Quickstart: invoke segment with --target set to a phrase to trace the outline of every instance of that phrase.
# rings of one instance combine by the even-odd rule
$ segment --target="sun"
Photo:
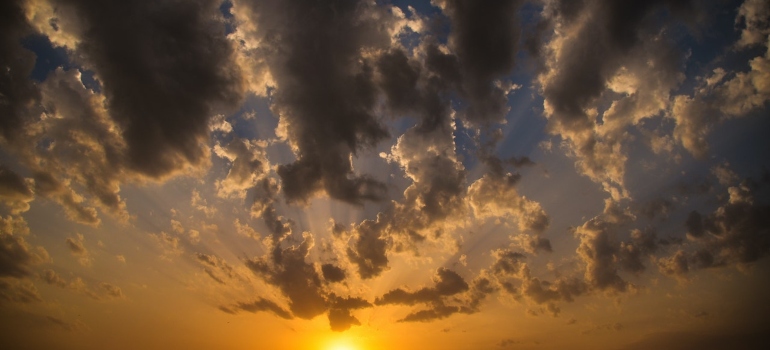
[[[336,339],[331,339],[323,350],[363,350],[358,346],[357,346],[353,340],[349,337],[336,337]]]
[[[333,344],[328,347],[328,350],[358,350],[356,347],[350,344],[347,344],[342,343],[338,344]]]

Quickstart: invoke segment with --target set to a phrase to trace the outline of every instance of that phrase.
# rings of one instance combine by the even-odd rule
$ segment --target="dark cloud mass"
[[[445,0],[443,4],[453,26],[449,41],[456,54],[462,81],[460,91],[467,100],[468,106],[465,115],[468,120],[475,122],[503,122],[508,109],[507,102],[507,93],[499,79],[502,79],[513,70],[518,46],[520,27],[518,16],[518,10],[523,1],[517,0],[496,1],[491,3],[468,0]]]
[[[0,66],[2,70],[0,74],[0,135],[6,143],[16,141],[19,135],[19,131],[25,120],[40,97],[39,91],[35,85],[29,78],[35,63],[35,55],[21,46],[21,39],[32,33],[30,27],[26,21],[23,7],[24,1],[18,0],[4,1],[0,7]]]
[[[273,96],[273,110],[280,118],[280,136],[288,138],[298,159],[293,163],[280,166],[277,171],[283,181],[283,191],[288,201],[304,202],[321,189],[333,198],[359,204],[366,200],[378,200],[384,198],[385,186],[367,175],[355,175],[349,157],[372,147],[388,136],[388,132],[374,115],[373,110],[376,99],[372,62],[361,54],[365,51],[388,47],[389,39],[383,24],[371,21],[372,12],[379,10],[364,2],[342,0],[329,2],[285,1],[239,1],[251,11],[252,21],[259,23],[255,39],[261,42],[272,75],[277,85]]]
[[[76,49],[84,56],[85,64],[93,67],[102,83],[110,112],[122,129],[122,135],[127,145],[126,165],[139,173],[158,178],[190,165],[197,166],[207,161],[208,153],[206,149],[208,119],[216,113],[232,107],[240,100],[243,88],[239,71],[232,61],[233,48],[225,36],[219,17],[218,2],[213,0],[187,1],[164,1],[148,3],[61,0],[56,2],[63,7],[71,6],[80,20],[82,35]]]

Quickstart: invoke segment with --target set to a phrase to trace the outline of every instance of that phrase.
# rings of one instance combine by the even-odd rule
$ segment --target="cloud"
[[[244,140],[235,137],[224,147],[218,144],[214,148],[214,153],[220,157],[226,159],[232,163],[227,175],[225,178],[216,182],[217,192],[218,196],[225,198],[232,197],[241,198],[245,198],[247,190],[253,187],[260,176],[267,172],[269,165],[267,161],[264,149],[266,145],[265,142]]]
[[[25,179],[3,165],[0,165],[0,201],[8,207],[10,208],[11,214],[18,214],[29,210],[29,202],[34,199],[34,195],[28,183]]]
[[[241,310],[254,313],[261,311],[267,311],[271,312],[277,316],[286,319],[291,319],[292,315],[287,311],[282,308],[275,303],[269,300],[260,298],[252,302],[246,303],[239,303],[235,306]]]
[[[546,213],[538,203],[518,194],[515,188],[518,177],[509,173],[501,176],[491,173],[485,175],[471,185],[468,189],[468,198],[476,216],[482,218],[492,217],[496,218],[508,216],[515,221],[520,232],[528,232],[541,233],[548,228],[550,219]]]
[[[70,251],[72,255],[78,257],[78,262],[83,266],[91,266],[93,260],[88,251],[84,245],[84,237],[82,234],[78,233],[75,238],[70,237],[66,238],[65,242]]]
[[[33,32],[25,19],[24,2],[19,0],[12,0],[3,2],[0,8],[0,52],[0,64],[5,70],[0,76],[0,114],[0,133],[3,143],[12,143],[18,140],[20,135],[19,131],[31,113],[30,108],[39,101],[40,95],[38,90],[34,83],[28,78],[34,67],[35,55],[21,46],[20,40]]]
[[[4,218],[0,217],[0,277],[10,277],[21,278],[31,275],[30,268],[31,267],[51,260],[48,253],[43,247],[32,247],[24,238],[29,232],[26,222],[23,218],[17,217],[9,216]]]
[[[428,309],[413,311],[398,322],[425,322],[445,318],[457,313],[470,314],[476,312],[479,302],[492,291],[486,287],[485,279],[474,280],[471,287],[457,272],[444,268],[439,268],[434,279],[434,287],[424,287],[412,292],[402,288],[394,289],[375,299],[374,305],[383,305],[398,304],[411,306],[421,304],[428,305]],[[460,300],[458,305],[453,305],[458,299],[452,298],[464,293],[470,294]]]
[[[209,0],[192,1],[181,4],[171,1],[162,1],[151,5],[138,3],[114,4],[55,0],[54,5],[65,10],[60,13],[75,16],[80,20],[65,19],[61,24],[76,22],[80,23],[77,47],[70,47],[83,57],[82,63],[96,72],[103,86],[110,115],[120,127],[122,137],[126,145],[125,163],[128,169],[153,178],[161,178],[182,169],[200,166],[208,162],[208,152],[204,145],[207,140],[209,118],[218,111],[231,108],[240,101],[244,86],[239,70],[233,63],[234,50],[221,25],[218,2]]]
[[[385,230],[388,223],[385,215],[380,214],[376,220],[366,220],[355,227],[353,235],[355,239],[353,246],[347,248],[347,255],[351,262],[357,266],[359,276],[363,279],[367,279],[375,277],[379,275],[388,268],[388,263],[387,250],[388,244]]]
[[[538,305],[545,304],[547,309],[555,316],[561,311],[556,304],[563,301],[572,302],[578,296],[585,294],[589,291],[588,285],[583,280],[575,278],[560,278],[553,282],[543,280],[532,276],[524,254],[505,249],[492,251],[492,255],[495,259],[489,270],[503,290],[518,300],[525,297]]]
[[[125,222],[128,218],[125,204],[119,194],[121,184],[128,177],[123,162],[126,150],[126,145],[119,132],[120,128],[110,116],[106,97],[87,88],[83,85],[80,71],[76,69],[65,70],[57,67],[40,86],[44,113],[40,120],[28,127],[26,131],[30,150],[38,151],[26,154],[27,160],[41,175],[37,176],[52,178],[47,182],[61,182],[65,188],[59,192],[74,192],[69,183],[82,185],[101,207]],[[34,143],[48,145],[44,150],[34,147]],[[66,208],[72,205],[62,204]],[[59,202],[67,202],[64,198]]]
[[[289,301],[289,309],[294,316],[305,319],[310,319],[326,311],[326,303],[320,277],[312,264],[306,262],[305,258],[314,243],[312,235],[306,233],[302,242],[297,246],[293,246],[283,249],[278,245],[274,248],[271,258],[266,257],[247,260],[246,265],[258,276],[262,278],[267,282],[279,288]]]
[[[509,108],[507,104],[507,95],[510,89],[504,87],[500,80],[510,73],[514,67],[520,33],[518,10],[523,1],[515,0],[497,1],[489,5],[470,0],[446,0],[436,2],[449,18],[453,27],[449,37],[449,47],[455,53],[459,72],[452,72],[448,80],[452,80],[451,75],[459,76],[459,81],[454,81],[468,106],[462,113],[463,117],[475,123],[494,122],[503,122]]]
[[[109,283],[104,282],[100,282],[99,285],[100,289],[104,292],[107,297],[115,299],[120,299],[124,298],[121,288],[118,287]]]
[[[332,283],[339,282],[345,280],[346,276],[345,270],[339,267],[332,264],[322,264],[321,267],[322,274],[325,280]]]
[[[662,1],[634,1],[621,6],[613,1],[589,1],[567,6],[559,2],[550,3],[544,10],[544,16],[554,29],[554,34],[544,46],[544,69],[538,78],[544,100],[544,113],[548,120],[548,131],[564,139],[570,152],[576,159],[576,166],[581,173],[598,183],[617,200],[628,196],[624,178],[627,156],[623,146],[628,140],[627,128],[638,124],[643,119],[653,117],[666,110],[669,103],[669,93],[684,79],[680,71],[684,55],[676,49],[660,28],[660,22],[653,25],[649,18],[667,9],[676,17],[687,19],[697,15],[688,2]],[[609,98],[612,103],[603,113],[598,106],[601,97]],[[622,94],[620,98],[611,98],[610,92]],[[668,18],[661,25],[667,26]]]
[[[41,302],[43,301],[36,287],[29,281],[24,280],[0,278],[0,303],[6,302],[27,304],[37,302]]]
[[[234,268],[223,259],[216,256],[200,253],[196,253],[196,257],[204,266],[204,272],[215,281],[221,284],[226,284],[230,281],[235,280],[244,280],[235,270]]]
[[[770,231],[770,207],[759,198],[755,198],[755,193],[767,184],[757,183],[748,179],[735,186],[727,187],[727,200],[712,213],[704,215],[697,211],[691,211],[683,225],[694,249],[679,249],[672,255],[659,260],[659,270],[665,274],[683,278],[689,271],[695,269],[739,264],[750,264],[770,254],[770,239],[768,235]]]
[[[87,284],[81,277],[74,277],[68,281],[59,275],[54,271],[46,268],[40,276],[43,281],[50,285],[76,292],[97,301],[125,299],[124,295],[121,288],[113,284],[105,282],[91,283]]]
[[[390,42],[384,13],[370,3],[339,1],[324,4],[299,1],[235,1],[236,16],[259,25],[245,39],[258,45],[277,88],[272,94],[272,110],[280,119],[277,134],[289,142],[297,158],[294,163],[279,165],[277,171],[282,180],[282,189],[288,201],[304,202],[321,190],[333,198],[355,204],[384,198],[385,186],[370,176],[355,174],[350,157],[373,146],[388,136],[388,132],[373,114],[376,97],[376,87],[372,80],[373,72],[370,59],[362,53],[388,47]],[[380,22],[371,19],[374,15],[379,16]],[[278,42],[270,38],[282,38]]]
[[[709,149],[706,138],[715,127],[730,118],[742,117],[765,106],[770,97],[770,87],[766,83],[770,78],[770,47],[768,35],[770,24],[770,11],[764,11],[768,6],[760,1],[745,1],[738,10],[737,22],[746,22],[741,37],[736,44],[738,49],[757,45],[764,46],[765,53],[750,60],[749,65],[750,70],[746,72],[730,72],[720,67],[715,68],[711,73],[699,78],[700,82],[692,96],[680,95],[675,97],[670,117],[676,121],[674,136],[690,153],[699,158],[705,158]]]
[[[624,256],[636,258],[634,251],[638,248],[632,244],[621,243],[617,239],[617,233],[621,224],[631,219],[612,199],[607,199],[604,213],[587,221],[574,230],[574,234],[580,241],[577,251],[578,255],[585,264],[585,280],[593,288],[603,291],[625,292],[629,285],[619,274],[620,267],[639,269],[635,261],[618,264]]]
[[[85,199],[68,187],[68,184],[60,182],[49,173],[45,172],[34,173],[35,187],[35,193],[51,199],[63,207],[65,213],[70,220],[83,224],[94,226],[98,226],[101,222],[95,209],[84,205]]]

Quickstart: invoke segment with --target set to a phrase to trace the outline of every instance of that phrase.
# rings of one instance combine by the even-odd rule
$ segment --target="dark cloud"
[[[339,267],[332,264],[322,264],[321,268],[324,279],[325,280],[332,283],[339,282],[343,281],[346,277],[345,270]]]
[[[350,297],[346,298],[338,297],[332,293],[329,297],[330,310],[328,316],[330,326],[333,331],[344,331],[355,325],[361,325],[360,321],[350,313],[351,310],[371,307],[373,305],[365,300],[360,298]]]
[[[413,292],[402,289],[395,289],[388,292],[376,299],[375,304],[379,305],[396,304],[413,305],[421,303],[429,303],[438,301],[443,297],[457,294],[468,290],[470,288],[463,278],[453,271],[441,267],[437,272],[434,287],[425,287]]]
[[[444,10],[451,20],[452,29],[449,39],[449,46],[453,49],[462,81],[460,91],[468,105],[463,115],[469,120],[475,122],[503,122],[509,108],[507,104],[507,90],[496,82],[512,71],[518,47],[520,29],[518,10],[523,1],[517,0],[496,1],[492,3],[486,3],[470,0],[443,0]]]
[[[462,277],[455,272],[444,268],[438,268],[433,287],[424,287],[412,292],[402,288],[394,289],[375,299],[374,305],[387,305],[391,304],[414,305],[423,304],[429,306],[428,309],[413,311],[398,322],[425,322],[448,317],[456,313],[463,313],[470,314],[476,312],[478,305],[483,297],[491,291],[487,289],[487,284],[481,281],[474,281],[472,288]],[[470,294],[470,298],[465,297],[461,300],[453,297],[461,297],[465,294]],[[450,305],[459,301],[458,305]]]
[[[0,164],[0,201],[11,209],[11,214],[16,214],[27,211],[30,208],[28,203],[34,199],[34,195],[30,187],[25,179],[3,165]]]
[[[737,186],[729,187],[727,200],[712,213],[704,215],[697,211],[690,212],[683,225],[689,238],[696,244],[694,249],[679,249],[671,256],[660,259],[659,268],[664,274],[683,277],[692,269],[704,268],[738,264],[750,264],[770,254],[770,206],[764,203],[762,197],[757,198],[756,194],[761,187],[754,181],[747,179]]]
[[[625,291],[629,284],[618,273],[618,267],[615,262],[619,250],[619,245],[612,224],[599,218],[591,219],[575,231],[581,242],[577,250],[578,254],[586,264],[585,279],[591,286],[600,290],[613,290],[621,292]]]
[[[348,248],[347,253],[349,260],[358,267],[359,276],[364,279],[375,277],[382,273],[388,267],[387,248],[387,243],[384,231],[387,224],[385,216],[381,214],[376,221],[372,220],[366,220],[356,227],[354,231],[355,240],[353,246]]]
[[[241,310],[254,313],[261,311],[266,311],[271,312],[277,316],[286,319],[291,319],[292,317],[290,313],[282,308],[274,302],[266,299],[260,298],[252,302],[246,303],[238,303],[236,307]]]
[[[259,42],[277,89],[271,94],[273,112],[280,117],[279,135],[287,138],[294,149],[297,159],[294,163],[279,166],[277,170],[283,182],[283,191],[288,201],[304,202],[318,191],[324,191],[333,198],[355,204],[384,198],[386,188],[383,184],[366,175],[356,175],[349,157],[372,147],[389,135],[373,113],[377,92],[373,79],[373,68],[369,59],[361,54],[365,51],[388,47],[390,40],[384,23],[372,20],[371,12],[380,10],[364,2],[340,0],[322,3],[302,1],[245,1],[236,3],[236,7],[245,6],[250,12],[250,20],[259,24],[253,40]]]
[[[127,146],[126,163],[129,168],[148,176],[159,178],[191,165],[196,167],[207,161],[208,154],[204,145],[207,140],[209,118],[219,110],[232,107],[241,99],[243,84],[237,65],[233,64],[233,47],[226,37],[224,27],[220,21],[219,2],[212,0],[189,1],[182,3],[175,1],[165,1],[149,3],[109,3],[85,0],[60,0],[55,5],[74,9],[74,13],[82,27],[76,49],[84,58],[84,63],[95,70],[102,84],[111,116],[120,126]]]
[[[0,117],[0,134],[5,142],[15,142],[22,133],[19,133],[33,106],[38,102],[40,95],[36,86],[29,78],[34,66],[36,58],[34,54],[21,46],[21,39],[32,33],[31,29],[27,23],[22,1],[18,0],[4,1],[0,7],[0,67],[4,67],[0,75]]]
[[[495,250],[492,254],[496,261],[491,265],[490,271],[504,290],[518,300],[524,297],[539,305],[544,305],[555,316],[559,314],[558,302],[573,302],[574,298],[588,292],[588,286],[583,280],[576,278],[561,278],[553,282],[542,280],[531,275],[529,267],[525,261],[526,256],[520,253],[509,250]]]

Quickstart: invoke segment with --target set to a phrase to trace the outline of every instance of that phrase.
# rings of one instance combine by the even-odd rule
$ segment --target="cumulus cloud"
[[[749,180],[745,180],[739,184],[728,188],[726,201],[713,212],[705,215],[697,211],[691,211],[683,225],[690,240],[693,244],[693,249],[679,249],[673,255],[660,259],[658,266],[662,273],[678,277],[685,277],[689,271],[695,269],[740,264],[750,264],[770,254],[770,219],[770,207],[760,199],[755,198],[755,193],[765,184],[758,184]]]
[[[719,66],[709,74],[700,78],[700,83],[692,96],[680,95],[675,97],[670,117],[676,121],[674,136],[693,155],[700,158],[705,158],[708,151],[707,137],[716,126],[728,119],[744,116],[765,106],[770,97],[770,85],[766,83],[770,80],[770,47],[768,34],[770,26],[770,11],[767,11],[767,4],[760,1],[745,1],[738,10],[737,22],[744,22],[745,27],[737,44],[738,49],[756,45],[764,46],[765,54],[749,60],[749,71],[732,73]]]
[[[189,166],[195,167],[207,162],[208,151],[204,146],[208,133],[208,121],[217,111],[231,107],[241,99],[243,84],[238,67],[232,63],[234,50],[217,18],[221,16],[217,1],[203,0],[179,4],[170,0],[152,4],[108,4],[99,2],[58,0],[53,5],[68,10],[61,13],[76,16],[81,24],[77,45],[70,48],[83,55],[85,64],[97,73],[102,83],[110,114],[120,127],[121,135],[127,146],[125,164],[134,171],[157,179]],[[76,22],[70,18],[62,23]]]
[[[257,43],[277,87],[272,96],[272,111],[280,117],[278,135],[290,143],[297,158],[295,162],[278,166],[277,171],[283,182],[283,191],[289,201],[303,202],[319,191],[323,191],[333,198],[352,203],[382,199],[386,190],[383,184],[366,175],[357,175],[352,166],[350,157],[371,147],[388,136],[388,132],[374,115],[373,110],[376,99],[376,88],[372,80],[373,71],[371,61],[364,53],[389,46],[390,40],[384,16],[373,22],[373,17],[386,15],[371,3],[342,1],[321,4],[301,1],[240,1],[235,3],[236,15],[258,25],[246,40]],[[270,38],[282,38],[278,42]]]
[[[247,190],[253,187],[260,176],[264,174],[269,167],[264,150],[265,142],[244,140],[236,137],[223,147],[219,144],[215,145],[214,150],[215,154],[220,157],[228,160],[232,164],[225,178],[217,181],[216,185],[219,196],[225,198],[230,197],[245,198]]]
[[[518,194],[515,188],[518,177],[511,174],[499,175],[491,173],[485,175],[471,185],[468,189],[468,198],[476,216],[481,218],[490,217],[502,217],[509,216],[515,221],[520,232],[527,232],[542,233],[549,225],[549,217],[538,203]],[[535,246],[546,243],[536,242]]]
[[[449,37],[449,46],[455,55],[458,71],[449,73],[446,78],[456,85],[468,105],[462,114],[467,120],[477,123],[488,122],[502,122],[509,109],[506,96],[511,89],[509,82],[507,89],[501,81],[514,67],[520,33],[520,24],[518,18],[518,10],[523,1],[515,0],[497,1],[491,4],[465,0],[446,0],[436,2],[450,19],[453,28]],[[458,77],[457,81],[453,81],[452,77]]]
[[[656,116],[668,108],[670,92],[684,79],[679,71],[683,57],[659,26],[648,19],[667,9],[673,14],[686,19],[697,15],[688,2],[666,1],[635,1],[621,5],[613,1],[583,1],[569,6],[565,2],[555,1],[545,6],[544,15],[553,29],[553,35],[544,47],[544,70],[538,79],[544,99],[544,109],[549,131],[565,140],[580,172],[599,184],[616,199],[628,196],[624,178],[627,155],[623,145],[628,141],[627,127],[639,124],[641,120]],[[599,100],[607,97],[612,103],[605,111],[600,111]],[[611,92],[621,94],[619,98],[612,98]]]
[[[495,281],[504,291],[518,300],[525,298],[537,305],[545,305],[545,308],[555,316],[560,312],[558,302],[572,302],[574,298],[588,292],[590,287],[581,279],[573,277],[562,277],[553,282],[541,279],[532,275],[524,254],[510,250],[494,250],[492,254],[495,259],[489,270]]]

